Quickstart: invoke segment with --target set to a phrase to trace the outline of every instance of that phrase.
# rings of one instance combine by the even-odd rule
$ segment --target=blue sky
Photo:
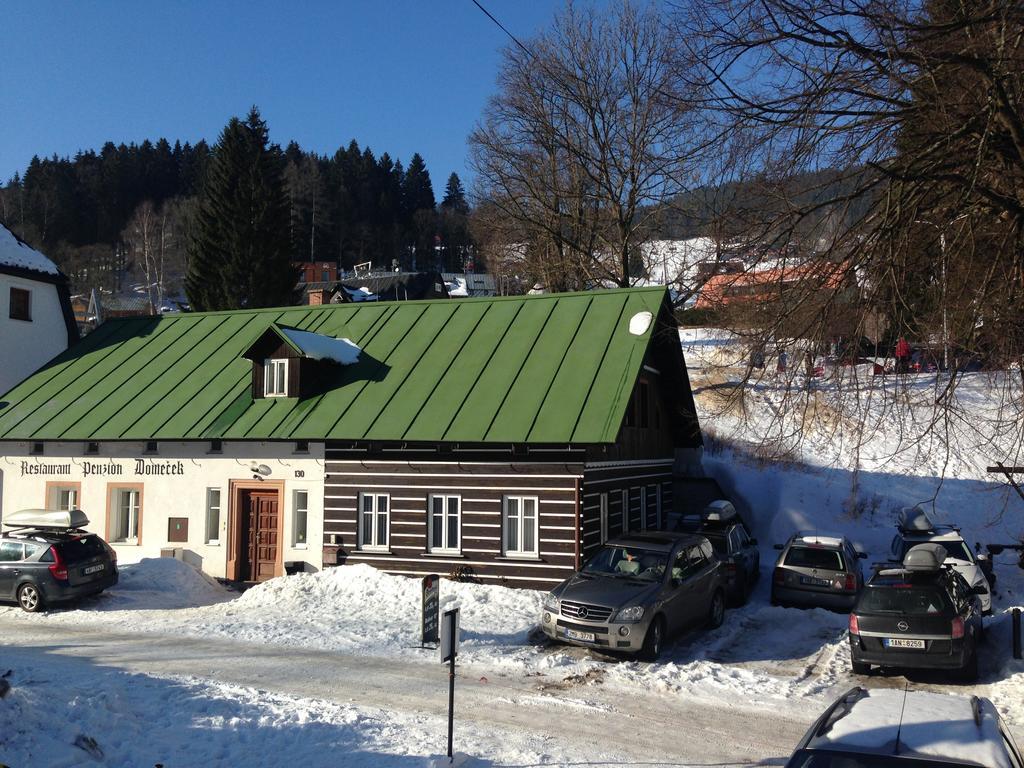
[[[213,142],[231,115],[244,115],[253,103],[259,106],[276,143],[296,140],[306,149],[330,153],[353,138],[379,155],[385,150],[405,163],[416,150],[424,156],[438,195],[451,170],[468,179],[466,138],[494,90],[500,50],[509,40],[470,0],[342,0],[331,2],[265,2],[261,0],[197,2],[61,2],[3,0],[0,93],[0,182],[25,169],[32,156],[72,155],[80,149],[99,148],[107,140],[126,143],[160,138]],[[562,0],[483,0],[483,4],[519,38],[528,37],[548,24]]]

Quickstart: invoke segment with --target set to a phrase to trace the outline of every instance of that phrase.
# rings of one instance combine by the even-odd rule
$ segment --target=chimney
[[[318,289],[309,291],[308,296],[308,304],[311,306],[317,306],[330,303],[330,291],[325,289]]]

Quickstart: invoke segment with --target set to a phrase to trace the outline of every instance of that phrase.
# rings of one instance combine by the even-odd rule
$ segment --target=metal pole
[[[942,308],[943,362],[944,370],[948,372],[949,368],[948,341],[947,307],[946,294],[947,289],[946,270],[946,244],[945,229],[940,230],[940,246],[942,262],[941,269],[942,288],[941,293]]]
[[[1021,608],[1014,608],[1014,658],[1021,658]]]
[[[447,755],[450,760],[453,756],[453,729],[454,701],[456,642],[456,621],[452,620],[450,623],[450,646],[451,651],[450,656],[449,679],[449,707],[448,730]]]

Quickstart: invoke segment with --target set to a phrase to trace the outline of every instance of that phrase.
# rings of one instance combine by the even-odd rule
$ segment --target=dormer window
[[[252,362],[252,398],[306,398],[322,392],[325,382],[337,377],[337,367],[358,364],[361,351],[358,346],[346,338],[339,338],[270,323],[269,327],[257,337],[242,356]]]
[[[264,397],[287,397],[288,367],[288,359],[268,359],[264,361]]]

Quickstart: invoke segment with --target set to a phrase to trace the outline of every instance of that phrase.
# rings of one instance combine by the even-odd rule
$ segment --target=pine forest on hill
[[[169,283],[178,285],[186,270],[188,240],[196,204],[214,150],[204,141],[183,144],[162,139],[134,144],[107,143],[98,151],[84,150],[70,157],[33,158],[26,170],[0,187],[0,221],[26,242],[52,257],[71,278],[73,292],[97,287],[117,291],[126,273],[145,282],[144,253],[155,239],[168,266]],[[305,150],[293,141],[280,151],[284,164],[284,177],[290,212],[289,244],[294,261],[337,261],[345,270],[365,261],[389,269],[397,259],[401,268],[435,268],[461,272],[469,239],[465,191],[456,173],[450,175],[439,205],[424,158],[415,153],[405,165],[385,151],[378,156],[353,140],[329,157]]]

